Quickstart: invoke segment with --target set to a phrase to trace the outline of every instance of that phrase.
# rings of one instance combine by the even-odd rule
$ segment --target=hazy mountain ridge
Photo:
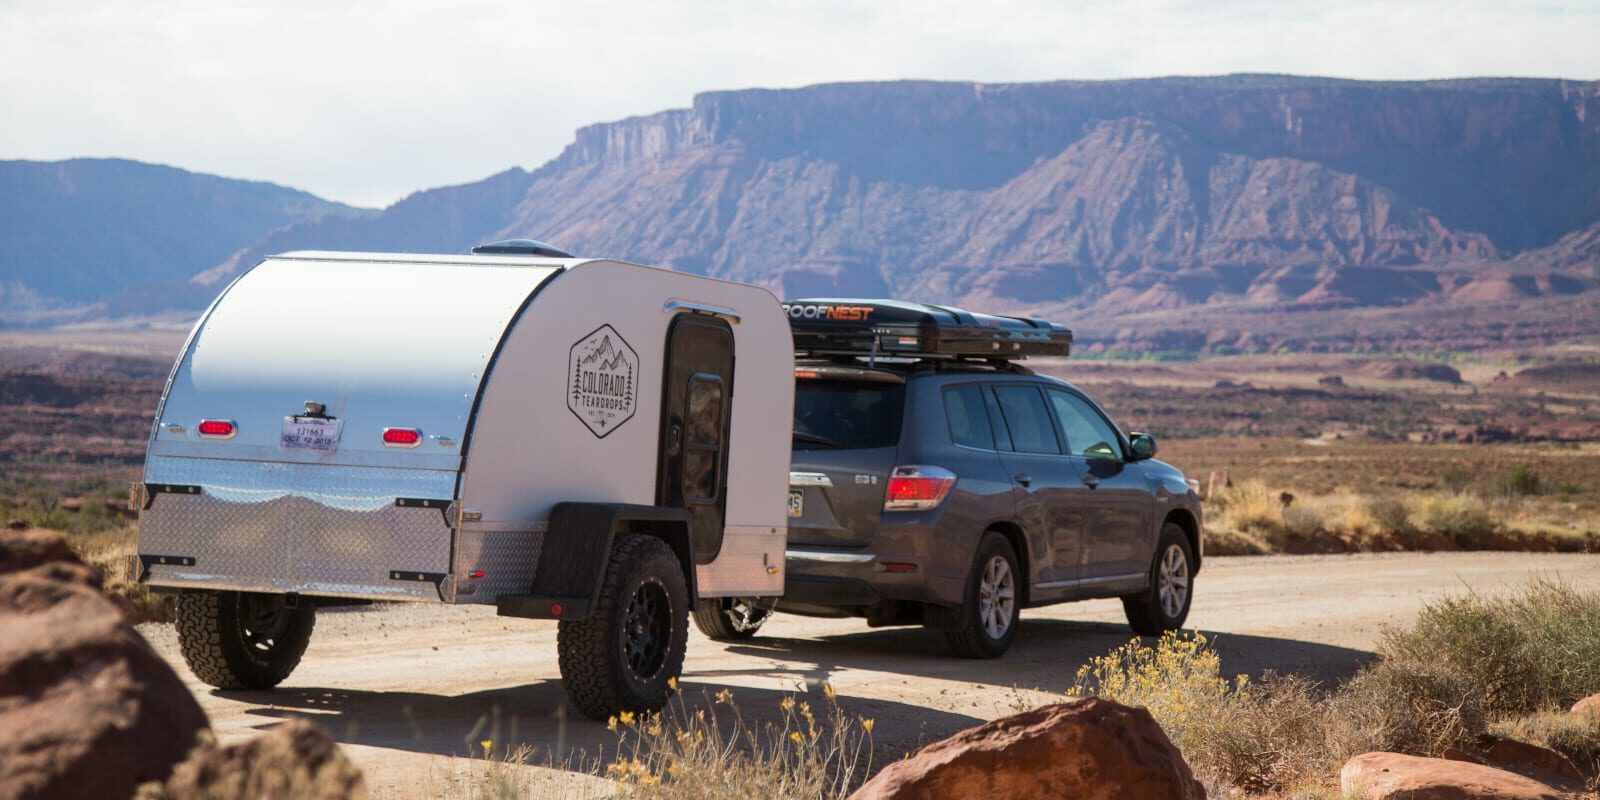
[[[138,284],[181,283],[272,229],[328,217],[349,217],[375,213],[320,199],[305,192],[269,183],[231,179],[120,159],[76,159],[58,162],[0,161],[0,242],[0,309],[91,303]]]
[[[269,253],[298,249],[462,251],[489,238],[535,237],[584,255],[617,257],[769,286],[781,294],[887,294],[996,308],[1064,308],[1099,313],[1236,305],[1285,310],[1572,297],[1600,288],[1600,83],[1534,79],[1480,79],[1396,83],[1239,74],[1222,77],[995,85],[909,81],[705,93],[691,107],[585,127],[562,154],[531,173],[515,168],[475,183],[420,192],[375,216],[327,216],[278,229],[204,273],[197,295]]]

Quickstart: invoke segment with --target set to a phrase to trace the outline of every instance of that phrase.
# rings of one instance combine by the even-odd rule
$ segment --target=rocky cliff
[[[884,294],[989,307],[1065,307],[1093,311],[1146,310],[1234,303],[1292,310],[1585,293],[1600,286],[1595,240],[1600,220],[1600,84],[1523,78],[1384,83],[1276,76],[1241,76],[1003,85],[906,81],[707,93],[695,98],[692,107],[583,128],[563,154],[533,172],[511,170],[478,183],[419,193],[372,218],[325,218],[279,230],[208,272],[201,282],[216,281],[272,252],[301,248],[461,251],[489,238],[530,236],[587,255],[617,257],[770,286],[780,294]]]

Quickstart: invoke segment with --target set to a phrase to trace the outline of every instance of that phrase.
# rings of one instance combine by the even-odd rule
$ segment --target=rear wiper
[[[793,439],[830,447],[838,448],[844,445],[831,439],[806,432],[796,430],[792,432]]]

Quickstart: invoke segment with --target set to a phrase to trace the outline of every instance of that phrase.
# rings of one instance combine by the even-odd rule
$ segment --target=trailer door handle
[[[1100,483],[1100,479],[1091,473],[1083,477],[1082,482],[1091,489],[1097,488]]]
[[[1031,476],[1022,472],[1014,474],[1014,479],[1016,483],[1025,488],[1031,486]]]

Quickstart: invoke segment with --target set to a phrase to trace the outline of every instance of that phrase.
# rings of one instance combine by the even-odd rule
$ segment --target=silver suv
[[[872,350],[864,357],[853,347],[821,348],[794,323],[801,361],[797,362],[786,591],[775,610],[812,616],[864,617],[871,626],[921,624],[944,632],[953,652],[966,657],[995,658],[1010,648],[1021,608],[1092,598],[1121,597],[1132,629],[1147,636],[1180,627],[1187,616],[1201,559],[1201,510],[1198,497],[1179,470],[1154,458],[1157,443],[1147,434],[1124,435],[1099,405],[1072,384],[1032,373],[1011,358],[975,358],[944,355],[936,329],[942,318],[1014,321],[943,308],[876,301],[830,300],[794,302],[871,308]],[[701,630],[714,638],[737,639],[752,635],[772,609],[744,600],[710,601],[695,614]],[[882,337],[895,334],[890,315],[916,317],[920,351],[884,351]],[[1011,351],[1038,354],[1043,345]]]

